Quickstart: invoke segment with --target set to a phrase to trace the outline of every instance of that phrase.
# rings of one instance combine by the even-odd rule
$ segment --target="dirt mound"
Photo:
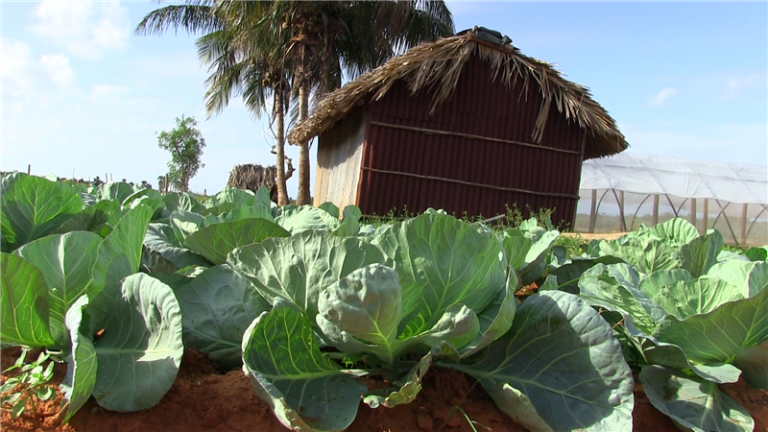
[[[174,384],[158,405],[148,410],[130,413],[119,413],[102,410],[92,398],[70,422],[77,432],[136,432],[155,431],[172,432],[195,431],[228,432],[233,431],[276,431],[285,430],[272,414],[267,405],[257,397],[250,383],[241,370],[231,371],[223,375],[217,373],[215,369],[204,356],[196,351],[187,350],[182,360],[180,371]]]
[[[273,416],[267,404],[259,399],[240,369],[220,375],[204,355],[189,349],[185,354],[175,383],[159,404],[151,409],[133,413],[120,413],[103,410],[91,399],[74,417],[68,425],[52,428],[61,402],[61,396],[38,407],[39,417],[12,420],[6,411],[2,413],[2,429],[9,431],[51,430],[62,432],[199,432],[234,431],[267,432],[287,430]],[[348,430],[352,432],[376,432],[423,431],[468,432],[473,430],[467,419],[473,421],[476,430],[492,430],[496,432],[521,432],[526,430],[513,422],[496,407],[485,391],[470,378],[454,370],[439,370],[432,368],[425,377],[422,390],[413,403],[390,408],[371,409],[362,403],[357,417]],[[757,432],[768,430],[768,392],[753,389],[741,382],[722,387],[726,393],[744,405],[755,418]],[[677,431],[670,420],[654,408],[645,396],[640,385],[635,384],[634,430],[639,431],[670,432]],[[11,366],[19,354],[18,348],[1,351],[3,369]],[[56,369],[54,384],[58,384],[66,373],[66,367],[60,364]],[[27,357],[35,360],[36,354]]]
[[[469,421],[473,421],[477,430],[491,430],[495,432],[521,432],[526,430],[513,422],[496,407],[494,403],[480,385],[471,385],[475,381],[461,373],[451,369],[440,370],[433,367],[425,376],[422,390],[415,401],[406,405],[401,405],[391,408],[380,407],[376,409],[371,409],[365,405],[361,405],[358,416],[348,430],[352,432],[415,431],[441,431],[468,432],[472,431]]]
[[[744,380],[742,376],[736,383],[718,386],[724,393],[733,399],[737,401],[747,409],[755,422],[754,432],[759,432],[763,431],[768,432],[768,391],[757,390],[750,387]]]
[[[67,368],[66,364],[55,364],[54,369],[54,376],[49,385],[56,390],[56,397],[42,403],[38,402],[34,407],[31,402],[27,404],[25,413],[18,419],[12,419],[9,413],[3,409],[0,423],[3,431],[43,431],[72,432],[76,431],[69,425],[60,425],[63,413],[61,409],[64,399],[62,395],[58,390],[58,386],[66,375]],[[5,370],[14,365],[21,353],[21,348],[14,347],[5,349],[0,351],[0,370]],[[26,357],[27,362],[35,361],[40,354],[41,350],[31,350]],[[2,375],[2,382],[11,377],[19,375],[20,371],[16,369]],[[32,414],[35,409],[35,415]]]

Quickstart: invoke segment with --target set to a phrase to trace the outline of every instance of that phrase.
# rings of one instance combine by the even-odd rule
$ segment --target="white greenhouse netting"
[[[696,225],[701,232],[714,228],[719,230],[727,243],[743,245],[768,245],[768,167],[748,164],[731,164],[690,160],[664,156],[624,153],[608,158],[585,161],[582,168],[580,199],[577,211],[575,232],[622,232],[637,229],[642,224],[651,225],[676,217],[684,217]]]

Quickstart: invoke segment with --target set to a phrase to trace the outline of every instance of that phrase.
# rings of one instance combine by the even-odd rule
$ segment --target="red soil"
[[[204,356],[194,351],[186,351],[176,383],[158,405],[151,409],[134,413],[117,413],[103,410],[91,399],[67,425],[54,427],[61,402],[60,394],[55,400],[38,405],[38,417],[13,420],[4,410],[1,420],[3,430],[14,431],[50,430],[64,432],[187,432],[242,431],[261,432],[286,430],[272,415],[267,405],[256,396],[248,380],[239,369],[220,375]],[[354,432],[376,432],[423,431],[468,432],[472,430],[464,415],[458,410],[450,410],[458,403],[469,418],[476,422],[475,427],[478,431],[489,430],[496,432],[522,432],[526,430],[517,425],[498,409],[480,386],[472,386],[472,379],[454,370],[433,370],[425,377],[422,391],[413,403],[389,409],[381,407],[374,410],[361,403],[357,418],[347,431]],[[733,385],[723,386],[723,390],[746,407],[756,421],[756,432],[768,431],[768,392],[752,389],[741,381]],[[640,431],[667,432],[677,431],[670,420],[654,408],[645,396],[640,385],[635,383],[634,430]],[[1,352],[3,370],[14,363],[18,350],[8,349]],[[59,384],[67,368],[62,365],[56,368],[54,384]]]

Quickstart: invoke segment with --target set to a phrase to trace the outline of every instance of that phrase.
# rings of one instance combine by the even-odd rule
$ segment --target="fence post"
[[[748,204],[744,203],[746,204],[743,204],[743,210],[741,222],[740,235],[740,241],[741,245],[746,245],[746,228],[747,222]]]
[[[653,208],[652,223],[654,226],[658,224],[659,198],[658,194],[654,194],[653,204]]]
[[[697,202],[696,198],[691,198],[691,204],[690,211],[689,220],[694,227],[696,227],[697,211]]]
[[[619,192],[619,198],[620,222],[619,231],[622,232],[626,232],[626,225],[624,207],[624,191],[622,190],[620,191]]]
[[[30,175],[31,175],[31,164],[28,164],[28,170],[27,174]]]
[[[705,234],[708,228],[708,199],[706,198],[704,199],[703,210],[703,229],[702,233]]]
[[[589,232],[594,234],[596,221],[597,195],[597,190],[593,189],[591,192],[591,206],[589,224]]]

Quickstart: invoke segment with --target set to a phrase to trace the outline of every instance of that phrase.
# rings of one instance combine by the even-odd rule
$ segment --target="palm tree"
[[[209,64],[210,76],[207,80],[206,105],[208,113],[218,114],[227,106],[231,97],[241,95],[245,105],[255,116],[260,117],[270,97],[272,102],[269,113],[270,125],[274,126],[275,142],[272,151],[276,156],[277,187],[278,205],[288,205],[289,201],[286,188],[286,176],[285,163],[287,159],[284,152],[285,134],[285,117],[290,106],[290,82],[289,69],[279,61],[279,57],[268,54],[276,51],[253,44],[248,52],[240,52],[233,47],[232,40],[233,30],[223,30],[203,36],[196,42],[199,56],[204,64]]]
[[[268,47],[255,43],[250,44],[246,50],[238,50],[232,43],[240,29],[235,25],[230,25],[221,15],[221,9],[217,8],[215,1],[191,1],[187,4],[163,7],[148,14],[137,26],[136,33],[140,35],[161,34],[172,28],[177,31],[181,27],[189,33],[206,33],[196,41],[200,62],[209,66],[210,75],[206,81],[208,89],[205,95],[208,118],[221,113],[232,97],[242,96],[245,105],[257,118],[261,117],[268,100],[272,100],[269,122],[275,126],[275,143],[273,151],[276,155],[278,205],[285,205],[289,203],[286,186],[285,155],[284,151],[285,133],[285,116],[288,111],[290,99],[290,76],[285,73],[289,70],[279,63],[280,57],[269,53],[278,52]],[[265,43],[280,44],[273,38],[261,40]]]
[[[443,1],[414,0],[396,1],[318,1],[312,2],[279,0],[267,1],[201,0],[182,6],[170,6],[153,11],[137,26],[137,33],[161,33],[172,27],[209,33],[198,40],[200,56],[216,70],[209,80],[208,103],[209,114],[224,107],[233,93],[242,92],[244,99],[253,101],[252,112],[259,113],[257,106],[263,107],[267,91],[281,93],[275,100],[273,113],[278,124],[278,138],[283,135],[280,127],[288,106],[284,91],[298,99],[298,118],[302,120],[308,118],[310,94],[318,99],[328,92],[341,86],[344,71],[350,79],[382,64],[396,53],[425,41],[454,33],[451,14]],[[309,142],[300,144],[298,204],[310,204]],[[282,141],[278,139],[277,147],[278,168],[283,166],[281,158]],[[280,79],[257,82],[256,77],[280,75]],[[249,96],[245,89],[253,92]]]
[[[453,34],[454,30],[451,13],[443,1],[410,0],[402,1],[341,1],[321,2],[279,1],[268,2],[224,2],[217,5],[233,23],[251,22],[240,35],[240,44],[248,45],[271,34],[288,35],[288,44],[283,46],[284,64],[293,64],[293,86],[298,102],[298,115],[300,120],[308,118],[310,93],[314,93],[316,99],[341,86],[343,71],[352,79],[367,70],[379,66],[396,53],[425,41]],[[309,142],[300,144],[298,204],[310,204]]]

